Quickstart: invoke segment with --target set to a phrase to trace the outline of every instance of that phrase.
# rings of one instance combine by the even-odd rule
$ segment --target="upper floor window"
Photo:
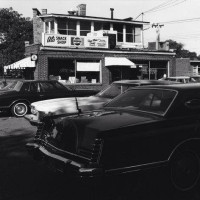
[[[67,23],[68,31],[68,35],[76,35],[76,21],[74,20],[75,21],[71,20],[73,21],[68,21]]]
[[[59,20],[58,23],[58,34],[63,34],[67,35],[67,25],[66,21],[62,20]]]
[[[49,22],[45,22],[45,33],[49,33]]]
[[[98,22],[94,22],[94,31],[102,30],[103,26],[102,27],[102,23]]]
[[[117,30],[117,41],[119,42],[123,42],[123,24],[113,24],[113,28],[116,32]]]
[[[87,21],[81,21],[80,24],[80,35],[83,36],[87,36],[87,33],[91,32],[91,22]]]
[[[103,23],[103,30],[110,30],[110,23]]]
[[[50,33],[54,33],[55,30],[54,25],[54,21],[51,21],[50,24]]]
[[[135,27],[135,41],[134,39],[135,43],[141,43],[141,39],[142,27]]]
[[[134,42],[133,37],[133,32],[134,34],[133,29],[133,25],[126,25],[126,42]]]

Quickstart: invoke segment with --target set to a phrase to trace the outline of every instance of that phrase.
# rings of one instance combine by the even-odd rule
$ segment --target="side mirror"
[[[192,99],[194,100],[190,100],[186,102],[185,101],[185,106],[192,109],[200,108],[200,99]]]

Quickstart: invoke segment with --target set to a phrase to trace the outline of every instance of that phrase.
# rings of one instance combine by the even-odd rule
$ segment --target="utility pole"
[[[153,29],[155,26],[156,30],[156,36],[157,34],[156,39],[156,50],[160,49],[159,48],[160,36],[160,27],[161,29],[164,25],[165,24],[153,23],[152,26]]]

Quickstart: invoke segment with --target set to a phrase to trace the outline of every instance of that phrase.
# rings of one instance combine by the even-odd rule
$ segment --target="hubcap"
[[[25,105],[23,104],[17,104],[15,107],[15,112],[17,115],[21,115],[20,116],[25,114],[27,110]]]
[[[175,186],[176,187],[181,190],[188,190],[194,187],[198,180],[199,176],[199,159],[197,155],[195,153],[191,152],[184,152],[177,154],[175,159],[173,160],[172,165],[171,171],[172,181]]]

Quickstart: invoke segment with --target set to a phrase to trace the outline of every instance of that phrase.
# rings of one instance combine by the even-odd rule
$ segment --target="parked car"
[[[171,84],[175,84],[176,82],[165,81],[151,80],[123,80],[119,81],[116,81],[95,95],[93,96],[87,97],[73,98],[69,98],[55,99],[35,102],[31,104],[31,113],[33,114],[29,114],[25,115],[25,118],[33,125],[37,125],[45,115],[52,115],[71,114],[76,113],[81,111],[81,112],[94,109],[98,109],[115,97],[123,92],[128,88],[131,87],[147,85],[158,85]]]
[[[191,83],[192,82],[200,82],[200,75],[192,75],[194,76],[190,76]]]
[[[99,181],[105,181],[106,177],[109,179],[117,176],[128,178],[123,182],[131,184],[135,179],[127,180],[134,175],[140,175],[147,170],[154,170],[163,167],[169,171],[171,184],[178,191],[191,191],[196,186],[199,179],[200,169],[199,161],[200,157],[200,84],[196,83],[190,84],[158,85],[138,87],[126,90],[125,92],[112,100],[101,109],[83,113],[71,115],[70,117],[49,116],[44,118],[36,134],[33,142],[27,143],[26,147],[31,155],[36,159],[46,162],[52,168],[71,176],[83,178],[82,180],[93,180],[94,186]],[[107,185],[108,190],[112,185]],[[104,182],[104,186],[109,182]]]
[[[7,85],[7,86],[0,90],[0,112],[9,111],[11,111],[12,114],[17,117],[21,117],[25,115],[29,111],[29,107],[30,103],[37,101],[48,99],[59,98],[69,97],[76,96],[89,96],[97,93],[97,91],[91,90],[77,90],[75,91],[69,88],[67,88],[63,85],[57,81],[31,81],[25,80],[23,81],[16,81]]]
[[[165,80],[174,81],[182,83],[185,83],[194,82],[190,80],[192,79],[188,76],[176,76],[174,77],[166,77]]]

